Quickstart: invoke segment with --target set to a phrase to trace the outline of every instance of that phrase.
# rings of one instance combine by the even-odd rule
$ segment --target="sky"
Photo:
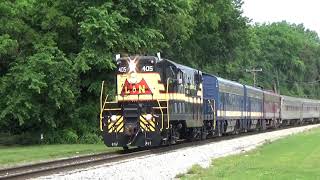
[[[257,22],[261,23],[265,22],[267,23],[278,22],[284,20],[291,23],[299,24],[303,23],[305,27],[311,30],[316,31],[320,36],[320,0],[243,0],[244,4],[243,7],[244,15],[250,18],[253,22]]]

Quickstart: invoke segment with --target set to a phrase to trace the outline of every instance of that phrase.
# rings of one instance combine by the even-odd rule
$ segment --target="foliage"
[[[255,26],[254,29],[259,46],[259,51],[254,62],[253,66],[258,66],[263,68],[264,70],[262,74],[260,74],[259,80],[262,86],[269,88],[271,83],[278,81],[279,86],[282,94],[301,96],[309,96],[313,98],[319,98],[319,67],[320,58],[319,53],[320,43],[318,36],[313,32],[307,30],[301,25],[292,25],[285,22],[278,23],[274,23],[269,25],[264,24]]]
[[[295,25],[284,22],[271,24],[249,25],[249,20],[241,14],[242,0],[218,0],[214,1],[196,0],[135,0],[131,1],[119,0],[115,1],[61,0],[17,0],[15,1],[5,1],[0,3],[0,75],[0,131],[13,136],[28,133],[36,137],[43,133],[45,143],[66,143],[93,142],[99,141],[98,119],[100,87],[102,79],[106,81],[107,91],[111,94],[115,93],[114,63],[113,56],[118,53],[127,54],[153,55],[158,51],[162,51],[162,57],[229,79],[252,84],[252,75],[244,71],[248,68],[261,67],[264,71],[258,75],[258,85],[270,89],[278,86],[283,94],[302,96],[320,97],[319,84],[320,52],[318,35],[300,25]]]
[[[85,134],[81,137],[79,141],[84,144],[95,144],[103,142],[101,141],[101,137],[100,137],[96,134],[92,133],[88,133],[86,134]]]
[[[0,144],[9,146],[18,145],[16,144],[22,145],[26,145],[37,144],[41,143],[40,136],[41,135],[30,134],[32,133],[26,132],[25,133],[19,134],[12,134],[14,135],[8,134],[0,134]]]

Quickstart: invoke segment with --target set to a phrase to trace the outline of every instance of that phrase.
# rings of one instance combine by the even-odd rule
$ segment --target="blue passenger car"
[[[251,86],[245,85],[246,106],[245,110],[246,108],[247,129],[256,129],[258,125],[258,127],[266,128],[266,124],[261,121],[263,118],[263,91],[257,88],[255,88]]]
[[[221,133],[226,133],[233,132],[237,131],[241,127],[242,121],[246,119],[245,114],[245,90],[244,85],[231,81],[227,80],[211,75],[207,74],[203,74],[203,82],[204,114],[204,120],[210,120],[214,119],[216,132]]]

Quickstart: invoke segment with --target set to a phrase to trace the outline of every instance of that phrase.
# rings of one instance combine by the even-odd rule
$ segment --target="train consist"
[[[130,57],[117,58],[117,93],[113,102],[108,102],[108,97],[104,96],[104,85],[102,83],[101,96],[100,128],[103,133],[104,142],[107,146],[128,148],[130,146],[156,146],[176,143],[182,140],[195,140],[227,134],[235,134],[250,131],[263,130],[285,126],[316,122],[320,120],[320,101],[284,96],[221,78],[168,60],[153,56],[136,56]]]

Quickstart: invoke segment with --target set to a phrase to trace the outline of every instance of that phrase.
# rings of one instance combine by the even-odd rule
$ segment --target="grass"
[[[103,152],[110,152],[115,151],[120,149],[118,148],[109,148],[102,144],[72,144],[68,145],[67,144],[63,145],[46,145],[24,146],[0,146],[0,167],[5,167],[12,166],[20,164],[26,164],[36,162],[45,161],[62,158],[88,154]]]
[[[198,165],[193,166],[186,174],[179,174],[176,178],[187,179],[215,179],[238,180],[245,179],[243,180],[252,179],[283,179],[287,180],[296,179],[309,180],[320,179],[320,129],[314,130],[287,137],[271,143],[270,142],[255,150],[243,154],[230,156],[214,160],[210,167],[207,169],[202,168]]]

